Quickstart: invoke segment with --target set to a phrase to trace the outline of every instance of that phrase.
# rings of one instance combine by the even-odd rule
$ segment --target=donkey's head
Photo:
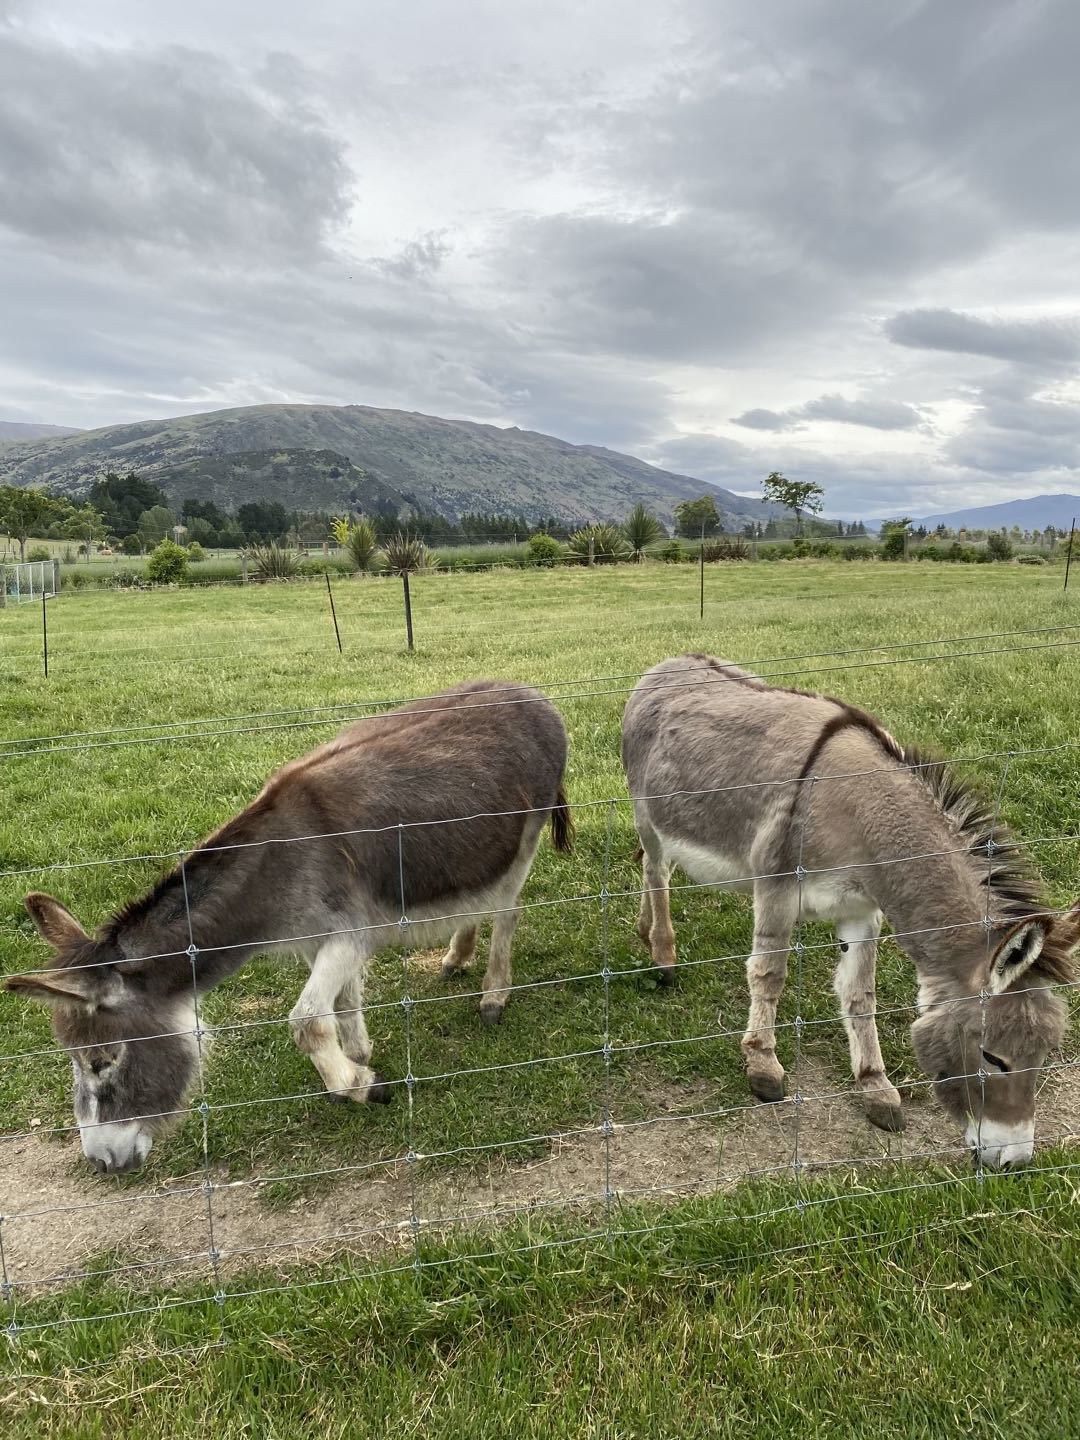
[[[63,904],[46,895],[32,892],[24,901],[38,931],[56,950],[49,969],[7,977],[5,988],[49,1003],[55,1038],[71,1054],[74,1076],[74,1108],[84,1154],[101,1173],[122,1173],[140,1168],[157,1136],[168,1128],[195,1075],[198,1050],[189,990],[166,994],[151,986],[145,969],[122,964],[124,958],[113,940],[90,938]]]
[[[1063,917],[1039,916],[1014,924],[997,937],[988,964],[980,966],[981,994],[935,999],[912,1026],[911,1037],[921,1069],[933,1078],[935,1095],[947,1111],[966,1126],[966,1138],[980,1163],[999,1170],[1026,1163],[1033,1153],[1036,1083],[1045,1058],[1063,1039],[1067,1017],[1065,1000],[1049,986],[1054,982],[1067,982],[1073,977],[1071,958],[1080,943],[1080,910],[1078,906]]]

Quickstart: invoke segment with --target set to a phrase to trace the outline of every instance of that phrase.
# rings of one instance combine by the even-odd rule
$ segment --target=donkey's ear
[[[1008,931],[993,954],[990,964],[988,991],[995,994],[1005,991],[1027,972],[1039,957],[1047,940],[1052,920],[1046,917],[1037,917],[1018,924]]]
[[[67,908],[53,897],[41,892],[31,892],[24,897],[24,905],[40,935],[57,950],[76,943],[84,942],[89,938],[79,923]]]
[[[6,990],[48,1003],[67,1002],[80,1002],[93,1005],[100,997],[100,981],[96,973],[88,968],[62,968],[16,974],[6,977],[3,984]]]

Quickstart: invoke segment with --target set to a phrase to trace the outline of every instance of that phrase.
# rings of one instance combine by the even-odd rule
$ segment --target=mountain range
[[[1068,530],[1073,517],[1080,518],[1080,496],[1066,494],[1044,495],[927,516],[916,522],[932,530],[941,523],[951,529],[1009,529],[1015,524],[1022,530],[1044,529],[1051,524],[1059,530]]]
[[[640,500],[670,523],[677,503],[709,493],[729,526],[770,517],[770,507],[695,478],[663,470],[632,456],[592,445],[576,445],[542,433],[364,406],[282,404],[253,406],[115,426],[0,445],[0,484],[39,485],[76,497],[107,471],[134,472],[161,485],[173,503],[192,496],[232,508],[255,499],[277,499],[293,509],[410,509],[437,512],[452,520],[466,513],[510,513],[533,521],[551,515],[574,522],[622,518]]]
[[[80,433],[73,428],[33,422],[0,421],[0,445],[49,437],[70,435]]]

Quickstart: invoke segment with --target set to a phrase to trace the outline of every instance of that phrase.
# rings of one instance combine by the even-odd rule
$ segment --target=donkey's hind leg
[[[448,949],[442,958],[441,974],[444,979],[449,978],[463,970],[475,958],[477,938],[477,927],[475,923],[468,923],[460,927],[454,932]]]
[[[750,1089],[757,1098],[769,1102],[783,1100],[785,1091],[785,1072],[776,1055],[775,1020],[778,1004],[785,984],[791,935],[798,915],[798,901],[786,887],[760,882],[754,889],[754,927],[753,950],[746,963],[750,1002],[747,1028],[741,1043]]]
[[[676,961],[675,935],[670,914],[669,882],[671,866],[664,860],[660,839],[654,832],[647,831],[641,834],[643,857],[642,897],[638,920],[638,932],[649,944],[651,956],[661,984],[673,984]],[[642,931],[647,917],[647,930]]]
[[[512,908],[501,910],[494,916],[488,963],[483,982],[480,1014],[485,1023],[495,1025],[501,1021],[510,992],[511,978],[511,949],[513,937],[520,917],[516,896]]]
[[[904,1124],[900,1095],[886,1076],[876,1025],[876,946],[881,926],[881,914],[876,913],[871,916],[838,921],[835,927],[842,952],[834,973],[834,985],[848,1037],[852,1068],[868,1120],[886,1131],[900,1131]]]

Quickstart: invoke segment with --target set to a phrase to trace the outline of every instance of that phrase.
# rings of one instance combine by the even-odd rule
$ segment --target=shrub
[[[63,564],[70,565],[75,563],[75,553],[69,544],[64,549],[61,559]]]
[[[192,541],[187,548],[188,560],[193,563],[200,563],[206,561],[206,553],[202,545],[197,541]]]
[[[906,535],[904,529],[896,527],[887,529],[883,533],[880,551],[882,559],[890,561],[901,560],[905,557]]]
[[[247,552],[249,563],[256,576],[261,579],[286,579],[293,578],[298,574],[299,564],[297,556],[291,551],[273,542],[265,546],[254,546]]]
[[[683,547],[677,539],[670,539],[658,552],[659,558],[666,563],[673,564],[682,562],[686,557]]]
[[[120,589],[132,589],[137,588],[144,583],[143,577],[136,571],[130,569],[122,568],[117,570],[105,581],[110,587]]]
[[[1022,565],[1030,565],[1041,566],[1047,564],[1045,556],[1035,554],[1025,554],[1018,557],[1018,563]]]
[[[368,570],[378,550],[377,539],[374,527],[370,521],[363,519],[349,526],[345,537],[344,548],[360,572]]]
[[[644,504],[639,502],[634,507],[622,529],[631,550],[633,561],[641,563],[645,558],[645,552],[648,547],[654,545],[664,538],[666,533],[662,524],[657,518]]]
[[[1014,550],[1012,543],[1007,536],[999,532],[993,532],[988,535],[985,548],[988,559],[992,561],[1007,561],[1013,558]]]
[[[701,552],[706,562],[745,560],[750,557],[750,548],[748,542],[741,536],[721,536],[714,539],[704,541],[701,546]]]
[[[188,552],[170,540],[164,538],[155,548],[148,559],[145,571],[146,578],[155,583],[167,584],[178,583],[187,576]]]
[[[842,549],[843,558],[847,561],[870,561],[878,558],[878,550],[876,546],[869,544],[845,544]]]
[[[135,556],[141,554],[143,547],[141,536],[135,533],[124,536],[120,547],[124,555],[129,556]]]
[[[573,534],[569,539],[567,547],[571,557],[588,561],[591,539],[593,559],[605,563],[613,563],[631,558],[632,552],[631,546],[620,526],[608,523],[587,525]]]
[[[91,577],[84,571],[76,569],[62,576],[62,588],[66,588],[78,590],[84,588],[91,583]]]
[[[51,553],[47,547],[43,546],[33,546],[28,551],[26,556],[27,562],[34,562],[49,561],[51,558]]]
[[[422,539],[400,531],[388,538],[379,552],[387,569],[392,573],[397,575],[436,568],[439,562],[438,554],[430,550]]]
[[[540,532],[532,536],[529,540],[526,548],[528,562],[538,566],[551,567],[563,556],[563,547],[559,541],[544,532]]]

